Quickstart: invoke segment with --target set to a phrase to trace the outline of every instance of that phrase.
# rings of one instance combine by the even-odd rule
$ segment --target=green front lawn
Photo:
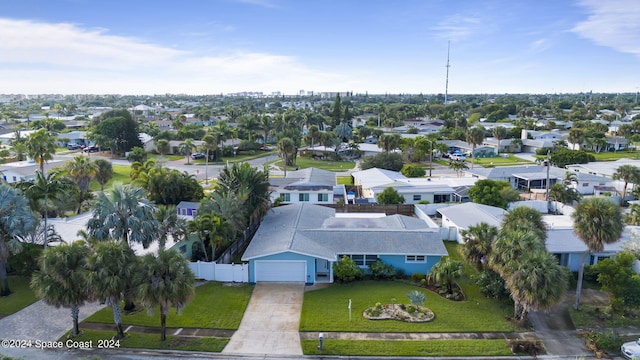
[[[209,282],[196,288],[195,296],[184,308],[181,315],[176,314],[175,308],[171,310],[167,317],[166,327],[208,328],[237,330],[253,290],[253,286],[248,284],[235,284],[228,286],[218,282]],[[146,310],[127,315],[123,313],[122,322],[126,325],[151,326],[160,326],[160,312],[156,309],[151,317]],[[113,323],[113,316],[110,308],[105,308],[89,317],[84,321],[99,323]]]
[[[298,157],[295,164],[293,168],[297,167],[301,169],[308,168],[317,168],[329,171],[338,172],[346,171],[355,168],[355,162],[343,161],[336,161],[314,160],[304,157]],[[283,169],[283,160],[278,160],[274,164]],[[288,171],[293,167],[287,167]]]
[[[104,186],[105,190],[110,189],[114,183],[127,184],[131,182],[130,175],[131,167],[127,165],[119,165],[113,164],[113,175],[112,179],[107,182]],[[90,184],[89,191],[100,191],[100,185],[94,179]]]
[[[337,184],[342,185],[346,185],[353,186],[354,184],[353,180],[354,181],[352,176],[339,176],[335,179],[337,179]]]
[[[120,340],[118,344],[115,348],[133,348],[169,350],[203,351],[212,352],[221,352],[229,341],[229,339],[208,337],[196,338],[181,337],[168,335],[166,341],[160,341],[160,334],[154,334],[126,333],[125,338]],[[110,340],[114,336],[113,332],[82,329],[79,336],[72,338],[73,341],[80,342],[85,342],[92,341],[92,348],[96,349],[101,340]],[[58,340],[66,343],[68,333]]]
[[[480,165],[484,167],[507,166],[529,164],[533,164],[533,162],[517,157],[512,154],[508,154],[507,158],[500,156],[488,158],[480,158],[472,159],[468,157],[466,162],[473,163],[476,165]]]
[[[633,159],[636,160],[640,159],[640,152],[634,151],[619,151],[615,152],[606,152],[596,153],[590,152],[589,154],[593,155],[597,161],[614,161],[623,158]]]
[[[38,299],[30,288],[30,278],[19,276],[8,276],[9,286],[12,292],[9,296],[4,297],[0,297],[0,314],[5,315],[10,315],[36,302]]]
[[[325,339],[323,351],[318,350],[318,340],[301,340],[304,355],[343,355],[347,354],[355,356],[475,356],[479,355],[486,356],[506,356],[513,355],[508,344],[505,340],[437,340],[419,341],[391,340],[387,341],[373,340],[350,341]]]

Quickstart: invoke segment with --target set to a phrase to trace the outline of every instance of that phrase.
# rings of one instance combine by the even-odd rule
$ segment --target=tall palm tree
[[[274,121],[272,117],[267,115],[264,115],[259,118],[259,127],[264,133],[264,145],[267,145],[269,137],[269,135],[275,126]]]
[[[203,143],[202,147],[204,148],[206,153],[205,162],[205,184],[208,184],[208,164],[210,156],[210,152],[212,151],[216,151],[217,147],[217,143],[214,136],[210,134],[206,134],[202,139]]]
[[[497,149],[499,154],[501,140],[507,137],[508,133],[508,131],[505,127],[501,126],[497,126],[492,129],[492,134],[494,138],[498,141],[498,147]]]
[[[213,212],[229,224],[235,233],[240,232],[245,227],[247,220],[244,213],[243,208],[246,198],[240,198],[236,193],[228,192],[223,194],[215,192],[210,195],[210,197],[201,201],[199,212]]]
[[[613,180],[624,180],[624,185],[623,192],[620,204],[621,206],[624,205],[625,197],[626,197],[628,184],[631,183],[635,184],[640,182],[640,168],[632,165],[622,165],[616,169],[613,175]]]
[[[29,135],[26,142],[27,154],[39,164],[41,173],[44,173],[44,166],[47,161],[52,160],[56,150],[55,141],[55,137],[42,128]]]
[[[482,144],[485,138],[485,129],[481,126],[477,126],[467,130],[466,134],[466,142],[472,145],[472,152],[471,156],[473,160],[475,159],[475,150],[477,145]],[[471,167],[473,169],[475,161],[473,161]]]
[[[547,229],[545,224],[539,211],[527,206],[518,206],[507,213],[503,218],[502,226],[501,230],[506,231],[534,231],[543,242],[546,240],[546,233]]]
[[[39,260],[41,270],[34,273],[31,282],[31,287],[38,297],[42,298],[44,302],[57,308],[64,307],[70,309],[73,322],[72,336],[79,336],[79,329],[78,320],[80,308],[91,296],[89,284],[89,270],[87,264],[87,260],[90,250],[84,241],[78,241],[71,244],[62,244],[58,246],[49,248],[44,252]]]
[[[6,264],[11,253],[18,253],[21,249],[21,244],[16,237],[32,232],[36,225],[36,219],[28,204],[27,198],[18,190],[4,183],[0,183],[0,296],[5,296],[11,294],[6,269]]]
[[[163,161],[165,156],[166,155],[171,151],[171,147],[168,140],[164,139],[160,139],[156,141],[156,147],[157,151],[161,154]]]
[[[296,149],[295,142],[291,139],[287,137],[283,137],[285,138],[280,139],[277,145],[278,152],[283,159],[284,169],[284,174],[286,178],[286,170],[288,165],[293,165],[293,157],[294,159]]]
[[[173,235],[174,231],[177,227],[182,225],[183,218],[179,218],[177,214],[177,209],[175,205],[159,205],[157,210],[154,215],[159,224],[158,234],[159,248],[164,249],[166,242],[168,233]]]
[[[196,145],[194,144],[194,140],[190,138],[188,138],[183,141],[183,142],[179,144],[179,152],[186,156],[187,160],[187,164],[189,164],[190,158],[191,153],[196,149]]]
[[[40,213],[44,221],[44,228],[48,229],[48,218],[51,212],[58,212],[58,208],[59,198],[65,198],[73,188],[73,183],[59,171],[52,171],[45,175],[38,170],[35,179],[28,181],[21,182],[18,186],[24,191],[24,195],[29,199],[29,203],[32,210]],[[46,249],[48,245],[48,239],[45,231],[44,248]]]
[[[94,177],[101,187],[101,191],[104,191],[104,187],[107,182],[113,177],[113,168],[112,163],[104,159],[98,159],[93,162],[96,166],[95,173]]]
[[[453,285],[457,279],[459,279],[463,274],[463,262],[456,260],[452,260],[448,257],[442,260],[433,266],[428,276],[428,280],[437,283],[446,287],[447,294],[453,294]]]
[[[77,156],[71,161],[66,163],[65,166],[66,171],[74,181],[78,187],[80,192],[78,208],[76,213],[80,215],[82,204],[89,189],[89,186],[91,181],[95,175],[97,170],[97,166],[90,158],[82,156]]]
[[[488,259],[489,254],[491,253],[492,245],[498,234],[498,229],[495,227],[483,222],[470,227],[466,230],[461,233],[465,242],[464,246],[460,247],[461,252],[466,261],[472,265],[475,265],[478,271],[480,272],[484,269],[484,265]]]
[[[145,190],[139,187],[115,184],[109,195],[102,193],[98,194],[92,207],[93,214],[87,225],[90,236],[94,237],[99,241],[104,241],[113,238],[120,240],[130,246],[132,242],[141,243],[146,249],[158,235],[159,223],[153,216],[157,210],[156,206],[145,198]]]
[[[90,286],[96,298],[106,302],[107,306],[111,307],[117,331],[116,339],[124,338],[120,306],[123,295],[127,290],[133,288],[135,284],[136,276],[142,270],[138,265],[138,259],[133,251],[123,241],[109,241],[97,242],[93,244],[93,252],[88,259],[88,267],[90,270],[88,278]]]
[[[249,226],[259,222],[266,214],[270,206],[269,183],[268,171],[261,171],[253,167],[247,162],[241,164],[235,163],[229,166],[225,166],[220,173],[214,192],[224,196],[228,193],[233,193],[240,199],[245,199],[243,203],[243,214],[247,222],[244,226]]]
[[[385,152],[388,153],[396,149],[400,146],[402,140],[400,134],[382,134],[379,138],[377,143],[378,147],[384,149]]]
[[[577,205],[573,214],[574,224],[574,231],[579,238],[584,242],[587,247],[587,251],[581,256],[576,294],[575,310],[577,310],[579,306],[584,269],[584,262],[586,257],[592,253],[603,252],[605,244],[609,244],[617,242],[620,238],[622,234],[624,226],[620,207],[608,199],[596,197],[584,200]]]
[[[450,161],[449,163],[449,167],[450,169],[455,171],[458,177],[460,177],[461,173],[465,170],[469,169],[468,165],[464,162],[460,161]]]
[[[489,266],[504,278],[508,278],[515,270],[520,260],[526,253],[536,251],[546,251],[544,240],[540,238],[536,232],[524,230],[501,230],[496,240],[493,244],[493,248],[489,257]]]
[[[157,256],[153,254],[148,254],[143,257],[142,262],[144,270],[140,273],[140,279],[138,289],[138,294],[142,302],[151,314],[156,306],[159,307],[161,323],[161,341],[166,341],[166,318],[170,308],[175,307],[178,314],[180,314],[182,309],[194,295],[194,288],[195,276],[189,267],[187,259],[178,252],[171,250],[160,249]]]

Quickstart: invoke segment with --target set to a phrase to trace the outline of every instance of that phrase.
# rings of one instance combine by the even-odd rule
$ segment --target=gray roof
[[[273,178],[269,180],[272,187],[280,187],[289,190],[332,190],[336,183],[336,173],[316,168],[309,168],[295,171],[288,171],[285,178]]]
[[[276,207],[266,216],[241,259],[246,260],[284,252],[292,252],[335,261],[339,254],[352,253],[368,254],[427,255],[446,256],[447,252],[439,232],[429,228],[423,220],[400,215],[396,215],[378,218],[336,218],[334,209],[317,205],[303,203]]]
[[[353,177],[359,181],[361,185],[365,188],[372,188],[378,186],[389,185],[393,183],[398,179],[406,179],[406,176],[405,176],[399,172],[384,169],[374,168],[364,170],[351,173]]]
[[[546,247],[549,252],[554,253],[582,253],[588,250],[585,243],[581,240],[580,240],[571,227],[564,229],[547,229],[547,236]],[[603,253],[611,252],[615,252],[615,253],[623,251],[622,245],[629,240],[630,236],[629,232],[625,231],[621,240],[611,244],[605,244]]]
[[[469,202],[461,204],[437,209],[437,211],[443,216],[448,218],[458,227],[462,229],[468,229],[469,226],[473,226],[482,222],[486,223],[493,226],[500,227],[503,217],[507,212],[503,209],[491,206]]]

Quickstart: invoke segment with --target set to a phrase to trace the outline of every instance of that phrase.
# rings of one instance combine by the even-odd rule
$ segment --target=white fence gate
[[[217,264],[214,262],[205,262],[199,261],[197,262],[190,262],[190,267],[197,279],[211,280],[225,282],[249,282],[249,273],[248,264]]]

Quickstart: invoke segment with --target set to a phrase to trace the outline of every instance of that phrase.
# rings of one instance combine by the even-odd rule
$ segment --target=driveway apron
[[[301,283],[258,283],[254,290],[240,325],[223,351],[224,354],[268,354],[291,355],[302,355],[299,333],[299,325],[305,285]]]

